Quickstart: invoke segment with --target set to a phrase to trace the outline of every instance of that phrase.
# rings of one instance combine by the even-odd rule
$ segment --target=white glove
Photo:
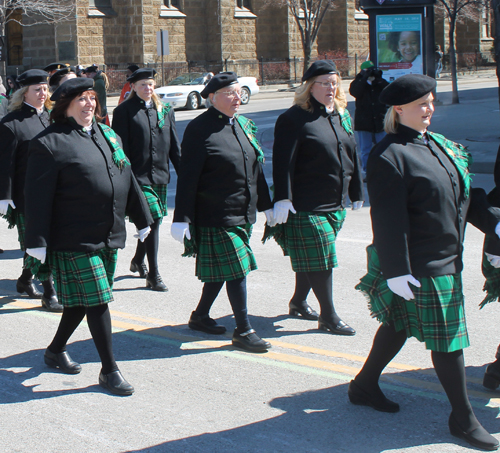
[[[365,201],[355,201],[353,202],[352,203],[352,210],[358,210],[363,206],[364,202]]]
[[[11,209],[16,209],[16,207],[13,201],[11,200],[0,200],[0,215],[6,215],[9,205],[13,208]]]
[[[500,256],[493,255],[488,253],[485,253],[490,264],[495,268],[500,268]]]
[[[287,222],[289,212],[296,214],[296,212],[293,206],[291,201],[288,199],[284,199],[286,200],[281,200],[275,203],[274,208],[273,214],[275,222],[275,224],[281,224]]]
[[[189,229],[189,223],[185,222],[173,222],[171,226],[171,234],[173,238],[182,244],[184,244],[184,237],[185,237],[189,240],[191,239],[191,235]]]
[[[39,260],[42,264],[45,263],[46,257],[46,247],[39,247],[37,248],[27,248],[26,251],[27,254]]]
[[[495,232],[500,239],[500,222],[496,225],[495,230]]]
[[[407,300],[415,299],[415,297],[412,291],[409,286],[409,283],[417,287],[421,287],[421,283],[408,273],[407,275],[405,275],[389,279],[387,279],[387,284],[390,290],[397,295]]]
[[[274,227],[276,224],[273,213],[273,209],[271,209],[264,211],[264,212],[266,216],[266,222],[269,227]]]
[[[134,234],[134,237],[138,239],[142,242],[144,242],[146,238],[147,238],[151,231],[151,227],[149,226],[146,227],[146,228],[139,230],[137,230],[137,234]]]

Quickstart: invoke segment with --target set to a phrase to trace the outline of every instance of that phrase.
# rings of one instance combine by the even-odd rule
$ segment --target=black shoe
[[[161,291],[165,292],[169,290],[163,281],[160,275],[153,277],[148,274],[146,277],[146,287],[151,289],[155,291]]]
[[[42,307],[51,312],[61,312],[63,311],[63,307],[58,301],[57,295],[53,295],[49,297],[42,295],[41,299],[42,303]]]
[[[487,368],[485,372],[485,374],[483,378],[483,386],[491,390],[496,390],[500,385],[500,374],[496,369],[492,367],[491,363]]]
[[[140,263],[136,263],[133,259],[130,265],[130,271],[134,273],[138,272],[140,277],[142,278],[146,278],[148,271],[146,266],[144,262]]]
[[[226,332],[226,328],[222,325],[218,325],[216,321],[208,316],[210,315],[200,316],[198,315],[193,311],[189,320],[188,325],[190,329],[204,332],[210,334],[217,335],[221,335]]]
[[[371,407],[378,411],[392,413],[398,412],[400,408],[398,404],[386,398],[382,391],[376,394],[369,393],[364,390],[352,379],[348,388],[348,396],[351,403],[357,405],[362,405]]]
[[[308,320],[313,320],[315,321],[319,319],[319,314],[311,307],[305,302],[300,307],[296,306],[291,302],[289,304],[289,315],[297,317],[301,317]]]
[[[108,374],[103,374],[101,370],[99,377],[99,385],[114,394],[124,396],[133,394],[135,388],[127,382],[124,378],[119,370],[112,372]]]
[[[26,292],[28,296],[33,299],[41,299],[42,295],[42,293],[37,289],[32,281],[26,282],[28,283],[23,282],[19,279],[18,278],[16,286],[17,292],[21,294]]]
[[[449,425],[450,433],[454,436],[464,440],[473,446],[484,450],[493,451],[499,449],[499,441],[485,430],[485,428],[480,425],[469,432],[467,432],[462,429],[452,413],[449,418]]]
[[[318,326],[319,330],[327,331],[337,335],[341,335],[352,336],[356,333],[354,329],[341,320],[335,325],[332,323],[322,319],[320,316]]]
[[[268,342],[260,338],[256,333],[254,329],[251,329],[247,331],[239,334],[236,328],[233,334],[232,341],[233,346],[252,352],[267,352],[267,350],[271,348],[271,344]]]
[[[44,353],[44,360],[47,365],[53,368],[58,368],[62,371],[67,374],[76,374],[80,373],[82,368],[80,364],[72,360],[67,351],[55,354],[48,349]]]

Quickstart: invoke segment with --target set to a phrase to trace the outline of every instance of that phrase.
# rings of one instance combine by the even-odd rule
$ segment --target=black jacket
[[[362,176],[354,136],[347,133],[341,125],[338,113],[328,114],[324,106],[311,97],[315,110],[311,113],[297,106],[293,106],[277,118],[274,135],[275,137],[273,149],[273,174],[275,201],[290,199],[297,211],[313,211],[326,212],[345,208],[348,194],[351,201],[360,201],[364,199]]]
[[[8,113],[3,119],[0,124],[0,200],[12,199],[18,211],[23,213],[25,205],[24,196],[24,191],[28,154],[29,141],[49,126],[49,116],[46,110],[39,117],[35,108],[23,103],[22,107],[18,110]]]
[[[236,120],[232,126],[227,116],[212,107],[190,122],[185,131],[182,146],[182,155],[178,176],[174,217],[174,222],[186,222],[205,227],[227,227],[256,223],[256,210],[262,211],[272,208],[268,187],[264,175],[261,163],[257,161],[256,152]]]
[[[370,202],[374,244],[379,255],[381,268],[387,279],[411,273],[415,278],[453,274],[461,272],[463,268],[462,258],[464,234],[467,221],[486,233],[492,234],[500,218],[500,212],[488,204],[484,190],[472,188],[470,197],[465,199],[463,182],[454,163],[431,139],[427,145],[416,130],[400,125],[397,134],[389,134],[371,151],[367,166],[367,183]]]
[[[488,200],[491,205],[500,208],[500,146],[499,148],[494,169],[494,175],[495,187],[488,195]],[[487,247],[485,245],[485,252],[490,253],[497,256],[500,256],[500,240],[496,234],[489,238],[488,242]]]
[[[350,85],[349,91],[352,96],[356,98],[355,105],[355,117],[354,122],[356,131],[364,131],[378,133],[384,130],[383,126],[385,114],[387,110],[387,106],[378,101],[381,91],[390,83],[381,77],[377,77],[372,81],[371,85],[367,83],[368,78],[372,73],[363,69],[355,78]]]
[[[112,151],[100,130],[94,122],[92,137],[80,127],[71,123],[58,123],[52,125],[30,142],[26,186],[26,248],[46,247],[54,251],[73,251],[90,252],[106,247],[114,248],[124,248],[126,239],[125,214],[130,215],[139,230],[151,224],[152,220],[147,203],[133,175],[130,164],[121,170],[112,161]]]
[[[164,127],[159,130],[157,112],[154,106],[146,109],[145,103],[141,98],[135,96],[128,99],[114,109],[112,127],[122,139],[124,150],[131,161],[133,171],[140,185],[160,184],[165,185],[170,181],[169,166],[169,159],[177,171],[180,158],[180,147],[176,129],[174,112],[172,108],[166,117]]]

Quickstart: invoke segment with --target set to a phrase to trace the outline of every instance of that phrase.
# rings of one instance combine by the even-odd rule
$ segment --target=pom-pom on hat
[[[57,101],[63,98],[68,98],[75,97],[82,92],[92,90],[94,86],[94,80],[91,78],[73,78],[68,80],[67,80],[60,85],[52,95],[51,98],[52,101]]]
[[[398,78],[383,89],[380,95],[379,100],[381,103],[392,106],[397,105],[404,105],[412,102],[420,98],[434,90],[436,86],[436,79],[420,74],[407,74]]]
[[[22,87],[39,84],[48,83],[49,74],[46,71],[38,69],[31,69],[24,72],[17,77],[16,82]]]
[[[207,99],[210,93],[214,93],[220,89],[238,82],[237,76],[235,72],[222,72],[213,76],[207,85],[204,89],[200,94],[205,99]]]
[[[157,72],[153,69],[147,68],[140,68],[133,72],[131,76],[127,78],[127,82],[134,83],[141,80],[150,79],[154,79],[155,76]]]
[[[326,74],[339,74],[335,64],[332,60],[318,60],[311,65],[304,74],[302,78],[302,83],[310,79],[310,78]]]

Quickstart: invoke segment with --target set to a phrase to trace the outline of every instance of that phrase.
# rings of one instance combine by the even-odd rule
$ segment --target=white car
[[[206,100],[202,98],[200,94],[208,83],[213,75],[212,73],[206,73],[194,72],[192,73],[186,73],[179,76],[173,80],[166,86],[156,88],[155,92],[163,102],[169,103],[175,108],[197,109],[206,104]],[[239,77],[238,81],[241,87],[242,95],[241,103],[246,105],[249,101],[251,96],[259,93],[259,89],[256,77]]]

